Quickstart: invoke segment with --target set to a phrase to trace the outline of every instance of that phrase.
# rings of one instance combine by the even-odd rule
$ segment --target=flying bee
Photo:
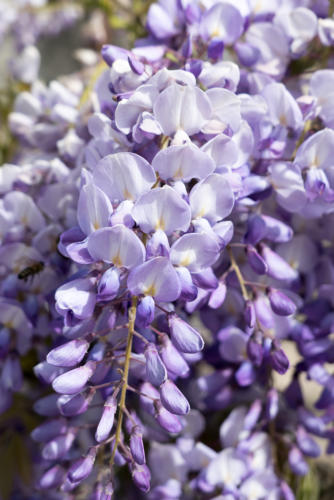
[[[37,262],[33,262],[28,266],[21,270],[18,274],[18,279],[23,280],[25,283],[30,277],[32,278],[43,270],[45,266],[44,262],[40,261],[35,261]]]

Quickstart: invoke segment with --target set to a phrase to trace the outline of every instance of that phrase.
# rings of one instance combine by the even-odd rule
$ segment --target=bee
[[[23,280],[25,283],[31,276],[32,278],[36,275],[43,271],[45,265],[44,262],[40,261],[35,261],[37,262],[33,262],[28,266],[21,270],[18,274],[18,279]]]

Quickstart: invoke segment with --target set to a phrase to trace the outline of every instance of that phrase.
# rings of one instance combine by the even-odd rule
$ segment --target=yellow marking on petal
[[[180,180],[183,176],[182,167],[180,166],[178,170],[175,173],[173,177],[176,178],[180,178]]]
[[[116,256],[112,258],[112,260],[113,264],[117,267],[122,267],[122,261],[118,253]]]
[[[211,33],[211,37],[214,38],[219,38],[221,35],[221,31],[218,27]]]
[[[181,260],[180,262],[180,266],[182,266],[186,267],[194,261],[194,252],[191,250],[190,250],[186,252],[184,256]]]
[[[153,283],[144,291],[145,295],[149,295],[152,296],[156,295],[156,288]]]
[[[155,226],[155,229],[158,230],[160,229],[164,231],[165,227],[165,222],[162,216],[161,218],[159,218]]]
[[[93,226],[95,230],[99,229],[101,227],[98,221],[94,221]]]
[[[197,218],[199,218],[203,217],[206,213],[207,211],[205,207],[202,207],[198,213],[197,216]]]
[[[124,198],[129,200],[133,200],[133,196],[132,195],[128,190],[126,187],[123,192],[123,194]]]
[[[320,161],[317,155],[316,155],[312,163],[311,162],[310,168],[318,168],[320,163]]]
[[[260,11],[262,8],[262,0],[258,0],[255,5],[253,9],[254,14],[260,12]]]
[[[279,119],[279,123],[283,126],[287,126],[287,119],[286,115],[282,114],[283,115],[280,115]]]
[[[13,329],[14,327],[13,323],[10,321],[6,322],[3,323],[3,324],[5,328],[9,329]]]

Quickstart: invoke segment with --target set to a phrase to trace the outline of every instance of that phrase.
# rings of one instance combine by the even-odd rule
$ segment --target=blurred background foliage
[[[40,78],[46,82],[58,77],[81,71],[80,50],[85,49],[93,50],[98,53],[105,42],[128,48],[132,47],[136,39],[146,36],[145,21],[148,9],[153,0],[51,0],[43,7],[28,7],[34,12],[43,11],[56,12],[64,7],[77,7],[83,10],[83,15],[78,22],[53,36],[42,36],[38,41],[37,46],[41,54]],[[29,88],[25,85],[12,79],[8,70],[8,64],[14,52],[14,42],[10,34],[1,42],[2,50],[0,56],[0,165],[10,161],[15,150],[15,142],[8,128],[7,119],[18,93]],[[7,0],[8,4],[14,3],[18,0]]]

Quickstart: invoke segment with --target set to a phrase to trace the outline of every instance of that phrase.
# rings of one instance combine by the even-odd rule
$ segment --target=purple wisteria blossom
[[[329,51],[334,42],[333,9],[328,2],[196,0],[158,0],[149,6],[146,19],[147,36],[136,41],[132,50],[105,44],[90,81],[83,73],[44,84],[37,79],[40,57],[34,43],[40,35],[69,24],[82,13],[81,7],[70,13],[64,5],[62,22],[56,15],[54,29],[34,11],[39,0],[22,1],[0,21],[0,34],[17,29],[20,51],[12,66],[12,74],[23,86],[8,117],[8,125],[18,144],[14,157],[0,169],[0,412],[10,431],[28,427],[32,440],[40,445],[40,455],[33,459],[35,498],[108,500],[114,498],[246,500],[292,500],[303,495],[304,479],[322,452],[317,440],[321,437],[330,455],[334,451],[333,332],[334,283],[333,244],[334,178],[332,165],[334,149],[334,71]],[[33,426],[24,409],[21,423],[15,415],[28,404],[43,420]],[[19,10],[31,24],[24,37]],[[311,401],[310,381],[321,389]]]

